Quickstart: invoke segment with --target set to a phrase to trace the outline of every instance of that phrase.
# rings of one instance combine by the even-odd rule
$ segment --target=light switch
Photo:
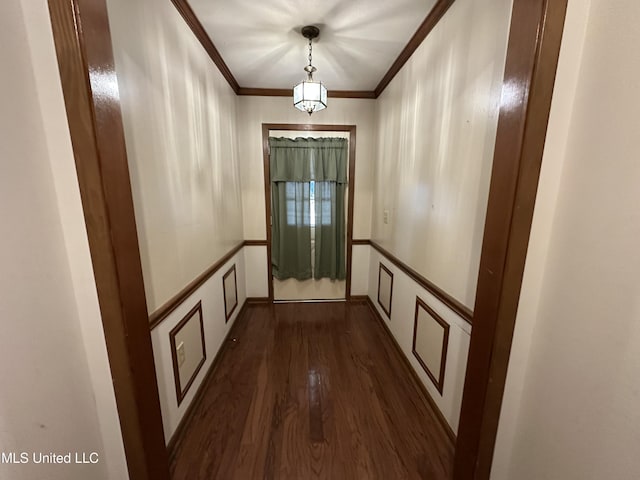
[[[389,222],[389,211],[385,209],[383,212],[383,222],[384,224],[388,224]]]
[[[178,365],[179,367],[183,365],[185,362],[186,358],[185,351],[184,342],[181,342],[177,347],[177,351]]]

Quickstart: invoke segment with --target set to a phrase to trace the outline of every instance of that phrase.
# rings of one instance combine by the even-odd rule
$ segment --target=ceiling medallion
[[[309,114],[325,109],[327,106],[327,90],[321,81],[314,81],[313,74],[316,70],[312,63],[312,40],[318,37],[319,33],[319,29],[314,26],[304,26],[301,31],[302,35],[308,39],[309,53],[308,57],[309,63],[304,69],[307,74],[307,78],[296,85],[293,89],[293,103],[296,108]]]

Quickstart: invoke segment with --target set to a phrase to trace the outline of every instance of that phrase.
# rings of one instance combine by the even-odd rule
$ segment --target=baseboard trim
[[[306,303],[338,303],[348,301],[344,298],[337,299],[292,299],[274,300],[273,303],[276,304],[283,304]]]
[[[366,295],[352,295],[349,300],[354,303],[366,303],[369,297]]]
[[[370,297],[366,296],[366,302],[375,317],[382,326],[389,337],[406,366],[410,372],[413,380],[427,402],[435,413],[436,417],[444,429],[448,437],[451,442],[451,446],[455,449],[456,435],[453,431],[442,413],[435,403],[431,396],[419,377],[390,330],[385,321],[376,308]]]
[[[249,304],[264,304],[271,303],[271,300],[267,297],[247,297],[246,299],[246,303]]]
[[[206,387],[213,375],[218,365],[224,351],[226,351],[227,345],[234,331],[237,320],[246,314],[247,306],[253,303],[247,298],[226,335],[207,372],[203,380],[200,384],[196,392],[192,401],[167,444],[167,449],[170,461],[172,459],[177,447],[180,443],[185,432],[185,428],[191,419],[197,407],[202,401]]]

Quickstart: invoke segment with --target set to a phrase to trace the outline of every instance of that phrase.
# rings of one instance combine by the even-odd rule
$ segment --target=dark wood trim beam
[[[349,300],[351,296],[352,274],[352,267],[353,251],[352,244],[354,213],[355,192],[356,180],[355,176],[356,156],[356,125],[348,126],[349,132],[348,175],[348,194],[347,217],[347,230],[346,234],[347,238],[346,273],[345,299]]]
[[[240,87],[238,83],[210,38],[205,29],[193,11],[187,0],[171,0],[175,7],[183,18],[219,70],[236,94],[240,91]]]
[[[245,243],[241,242],[218,261],[212,265],[187,285],[179,292],[153,312],[149,317],[149,329],[153,330],[188,297],[228,262],[238,251],[244,247]]]
[[[240,87],[237,93],[238,95],[247,96],[265,96],[288,97],[292,97],[292,89],[279,89],[257,88],[250,88]],[[341,98],[364,99],[375,99],[376,97],[375,92],[371,91],[339,90],[328,90],[328,98]]]
[[[293,131],[297,130],[304,131],[322,131],[349,132],[356,127],[355,125],[333,124],[298,124],[276,123],[262,124],[267,127],[267,131],[274,130]],[[268,134],[267,136],[267,148],[268,146]]]
[[[48,0],[62,87],[75,161],[99,303],[128,469],[130,478],[140,480],[169,480],[168,460],[165,446],[156,376],[148,320],[121,111],[117,88],[105,87],[105,82],[117,82],[106,0]]]
[[[428,291],[450,308],[471,325],[473,316],[473,312],[467,307],[413,269],[374,241],[369,241],[370,245],[383,255],[423,288]]]
[[[328,90],[328,98],[340,98],[363,99],[376,99],[375,91],[367,91],[345,90]]]
[[[267,246],[267,240],[245,240],[243,243],[244,246]]]
[[[411,374],[413,381],[420,391],[424,399],[428,404],[446,433],[450,441],[452,446],[456,443],[456,436],[445,417],[437,406],[426,388],[422,382],[405,354],[390,330],[387,324],[374,305],[370,297],[366,296],[366,302],[374,316],[383,327],[395,347],[397,352]]]
[[[530,232],[565,16],[567,0],[514,0],[503,85],[503,97],[499,115],[491,182],[481,257],[474,320],[478,325],[472,332],[464,390],[454,472],[455,480],[489,480],[502,400]]]
[[[353,245],[371,245],[371,241],[368,239],[353,239],[352,242]]]
[[[262,123],[262,130],[263,154],[263,169],[264,181],[263,183],[265,199],[265,217],[266,227],[267,253],[268,297],[271,302],[274,300],[274,293],[272,267],[272,231],[271,224],[272,216],[270,170],[270,157],[269,134],[272,125]],[[291,126],[285,124],[280,130],[288,129]]]
[[[237,94],[241,96],[260,96],[283,97],[293,97],[293,89],[286,89],[264,88],[254,88],[240,87]]]
[[[387,72],[380,81],[374,90],[375,98],[378,98],[383,91],[429,34],[437,24],[449,8],[454,2],[454,0],[438,0],[434,6],[408,43],[401,52]]]

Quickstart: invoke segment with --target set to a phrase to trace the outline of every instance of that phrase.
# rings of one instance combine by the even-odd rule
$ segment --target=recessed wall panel
[[[234,264],[223,277],[223,288],[225,311],[225,323],[229,320],[233,312],[238,305],[237,294],[236,266]]]
[[[449,332],[449,324],[445,321],[422,300],[416,296],[415,320],[414,320],[413,353],[442,396],[445,374],[446,360]]]
[[[378,302],[390,320],[391,318],[392,295],[393,291],[393,273],[381,263],[379,265],[378,288]]]
[[[180,404],[205,361],[206,357],[206,352],[204,336],[204,329],[201,302],[198,302],[194,308],[173,328],[169,334],[176,392],[178,405]]]

